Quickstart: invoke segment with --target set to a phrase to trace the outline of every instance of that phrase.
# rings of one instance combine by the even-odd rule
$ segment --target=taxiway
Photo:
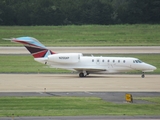
[[[131,75],[119,74],[99,75],[90,75],[84,78],[79,78],[77,74],[0,74],[0,91],[3,92],[43,92],[44,90],[50,92],[64,92],[87,91],[121,91],[140,92],[138,91],[145,92],[160,92],[160,75],[151,75],[147,74],[145,78],[141,78],[141,76],[139,75]]]

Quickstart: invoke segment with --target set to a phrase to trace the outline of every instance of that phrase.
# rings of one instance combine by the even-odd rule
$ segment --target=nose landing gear
[[[144,72],[143,72],[141,77],[144,78],[145,78],[145,76]]]

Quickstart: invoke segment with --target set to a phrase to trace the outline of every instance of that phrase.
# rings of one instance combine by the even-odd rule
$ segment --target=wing
[[[73,69],[79,72],[83,71],[94,72],[102,71],[106,71],[106,69],[98,68],[75,68]]]

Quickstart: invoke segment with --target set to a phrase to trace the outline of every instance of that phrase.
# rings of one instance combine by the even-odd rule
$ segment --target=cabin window
[[[133,62],[134,63],[135,63],[134,59]]]
[[[99,60],[96,61],[99,62]]]
[[[107,61],[110,62],[110,60]]]
[[[104,60],[101,61],[104,62]]]
[[[113,60],[113,64],[115,61],[116,60]]]
[[[125,63],[125,60],[123,60],[123,63]]]
[[[92,62],[94,62],[94,59],[92,59]]]
[[[120,63],[120,60],[118,60],[118,63]]]

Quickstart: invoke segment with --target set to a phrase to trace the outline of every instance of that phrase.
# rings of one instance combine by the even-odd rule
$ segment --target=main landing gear
[[[79,73],[79,77],[87,77],[85,76],[89,75],[89,73],[85,71]]]
[[[143,72],[141,77],[144,78],[145,76],[144,72]]]
[[[79,73],[79,77],[85,77],[84,73]]]

